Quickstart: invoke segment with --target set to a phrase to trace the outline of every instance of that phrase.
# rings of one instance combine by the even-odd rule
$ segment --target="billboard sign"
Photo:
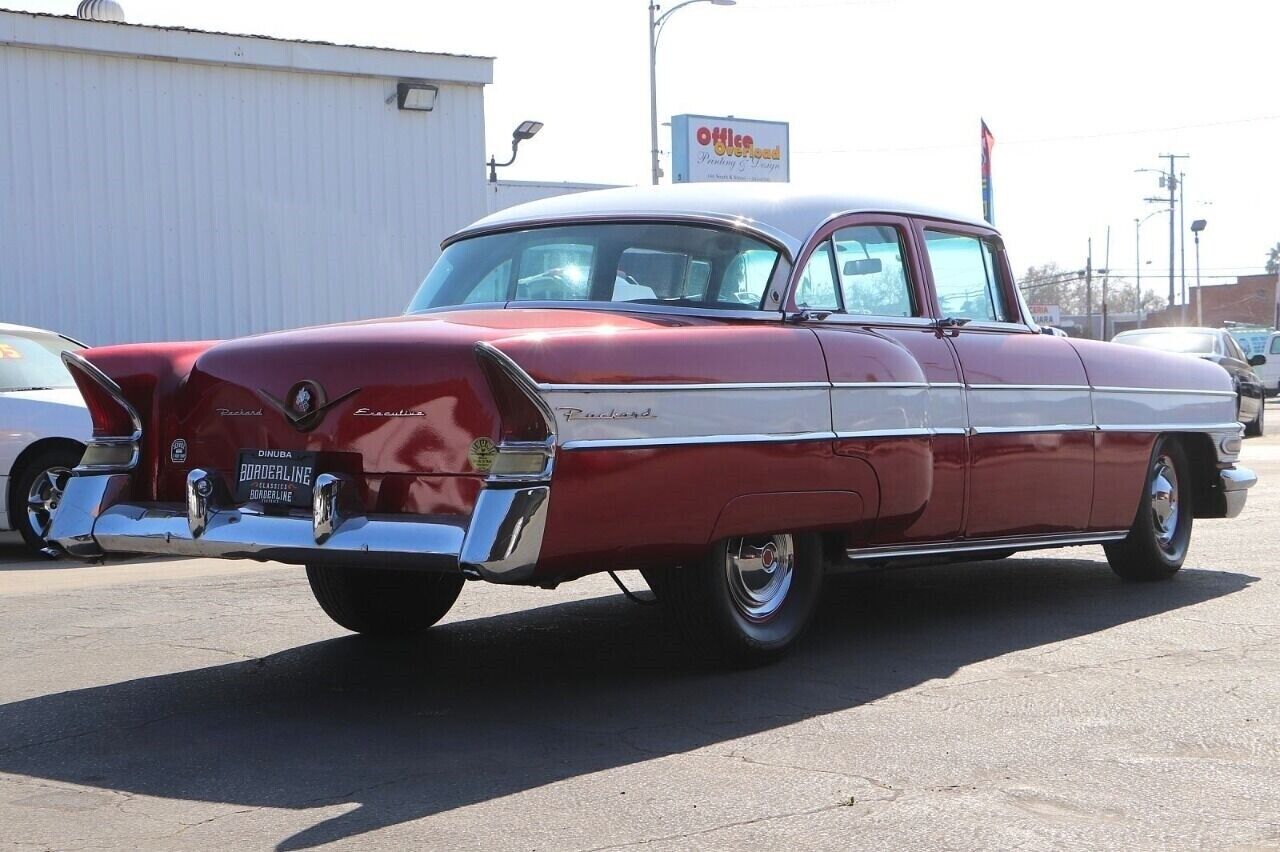
[[[1033,304],[1028,306],[1034,321],[1037,325],[1046,326],[1056,326],[1060,325],[1062,320],[1060,306],[1054,305]]]
[[[733,182],[789,182],[789,124],[782,122],[684,114],[672,117],[672,181],[676,183],[728,181]]]

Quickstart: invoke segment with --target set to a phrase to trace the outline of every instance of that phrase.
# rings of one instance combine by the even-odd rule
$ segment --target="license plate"
[[[310,507],[312,499],[312,487],[315,475],[316,453],[312,452],[280,450],[241,450],[239,456],[236,483],[236,499],[237,503],[254,502],[271,505]]]

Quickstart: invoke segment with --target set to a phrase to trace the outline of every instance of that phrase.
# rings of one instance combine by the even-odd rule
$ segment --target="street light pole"
[[[1197,327],[1203,326],[1203,292],[1201,288],[1200,273],[1200,233],[1205,229],[1207,222],[1203,219],[1199,219],[1192,222],[1191,229],[1194,235],[1195,246],[1196,292],[1197,301],[1196,322]]]
[[[651,178],[653,186],[659,184],[661,173],[659,159],[657,87],[657,73],[656,69],[657,47],[662,27],[669,17],[678,10],[693,3],[709,2],[714,5],[729,6],[736,4],[736,0],[683,0],[660,15],[661,6],[654,0],[650,0],[649,9],[650,107],[651,145]]]
[[[658,126],[656,76],[657,25],[655,16],[658,9],[657,3],[651,0],[649,7],[649,25],[650,87],[651,98],[650,108],[651,130],[651,172],[652,182],[655,186],[659,184],[660,172],[658,142]]]

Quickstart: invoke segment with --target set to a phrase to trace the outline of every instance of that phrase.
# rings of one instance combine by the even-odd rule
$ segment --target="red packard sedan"
[[[94,437],[62,500],[50,537],[57,549],[82,558],[131,553],[273,560],[305,566],[318,603],[339,625],[361,633],[404,634],[425,630],[447,613],[467,579],[548,587],[596,572],[637,568],[698,650],[744,663],[770,660],[790,648],[810,620],[827,572],[900,561],[980,559],[1036,548],[1102,543],[1114,571],[1130,580],[1172,576],[1186,556],[1193,519],[1235,517],[1256,477],[1236,464],[1242,433],[1229,376],[1213,364],[1176,355],[1041,333],[1017,294],[1002,239],[990,226],[964,217],[835,194],[806,194],[784,185],[687,185],[587,193],[537,202],[498,213],[451,237],[403,316],[273,333],[222,342],[114,346],[64,355],[93,413]]]

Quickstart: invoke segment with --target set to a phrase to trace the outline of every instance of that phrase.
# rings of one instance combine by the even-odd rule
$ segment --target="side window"
[[[1270,343],[1269,354],[1280,354],[1280,336],[1276,336],[1271,339]]]
[[[906,317],[914,314],[902,237],[898,229],[890,226],[864,225],[838,230],[833,237],[836,253],[836,263],[845,310],[848,314]]]
[[[497,302],[506,302],[506,291],[510,276],[511,262],[508,258],[488,273],[463,300],[463,304]]]
[[[1017,321],[1016,315],[1005,302],[1000,270],[989,240],[972,236],[925,230],[925,238],[939,304],[943,316],[982,321]]]
[[[797,306],[803,309],[816,309],[839,310],[840,306],[837,295],[831,256],[831,243],[827,240],[812,253],[799,281],[796,296]]]
[[[775,252],[748,249],[734,257],[724,275],[717,300],[722,303],[738,302],[746,305],[759,307],[762,302],[776,259]]]
[[[589,298],[594,247],[586,244],[563,243],[534,245],[524,250],[521,255],[514,299],[518,301],[563,300],[585,300]]]

